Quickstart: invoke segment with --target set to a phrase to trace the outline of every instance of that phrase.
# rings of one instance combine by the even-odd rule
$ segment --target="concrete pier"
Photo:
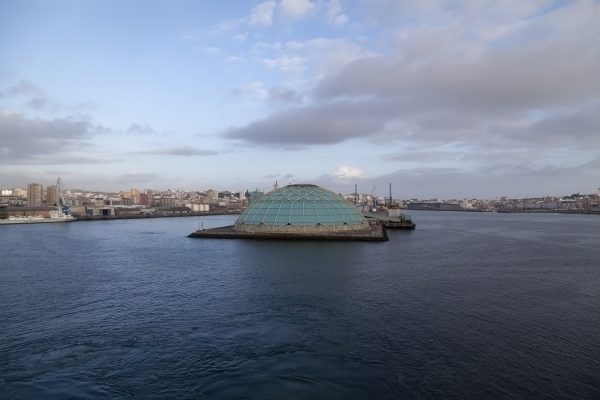
[[[270,240],[332,241],[367,241],[372,242],[389,240],[386,228],[380,224],[371,224],[369,228],[364,230],[346,231],[319,233],[314,232],[308,233],[304,232],[300,233],[276,232],[246,232],[233,230],[234,226],[228,226],[224,227],[200,230],[191,233],[188,237],[193,238],[243,239]]]

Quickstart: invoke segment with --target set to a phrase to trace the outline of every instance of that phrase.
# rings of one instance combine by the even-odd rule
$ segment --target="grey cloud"
[[[552,141],[560,144],[570,140],[572,144],[591,145],[600,147],[600,102],[592,107],[565,113],[556,113],[538,121],[532,125],[530,130],[533,134],[529,139]]]
[[[360,137],[379,130],[383,127],[384,121],[377,117],[378,111],[367,105],[362,105],[357,102],[342,102],[314,107],[306,107],[290,109],[273,114],[265,119],[252,122],[244,127],[236,128],[231,128],[225,133],[226,137],[264,144],[276,145],[332,144],[340,142],[346,139],[354,137]]]
[[[75,150],[85,150],[90,144],[89,139],[103,130],[102,126],[93,124],[89,121],[70,118],[59,118],[48,120],[37,118],[27,118],[21,114],[0,113],[0,153],[3,161],[20,161],[52,155],[56,155]]]
[[[600,180],[600,157],[574,166],[561,166],[549,164],[537,165],[525,163],[518,165],[508,163],[492,165],[480,170],[465,170],[458,168],[410,168],[400,169],[390,174],[368,179],[352,179],[352,187],[346,183],[342,184],[332,176],[322,176],[314,182],[333,190],[349,193],[353,192],[353,185],[357,184],[360,190],[365,191],[376,185],[376,193],[387,193],[388,183],[392,183],[394,198],[404,199],[417,198],[437,198],[440,193],[445,193],[447,198],[496,198],[502,196],[523,197],[534,196],[557,195],[576,192],[595,192],[594,182]],[[556,192],[556,181],[561,180],[561,193]]]
[[[536,52],[528,51],[488,55],[485,59],[472,62],[457,62],[449,59],[442,63],[416,68],[403,58],[371,57],[352,63],[336,75],[323,80],[315,90],[316,95],[323,98],[342,98],[365,97],[384,98],[395,102],[410,101],[414,108],[451,112],[468,112],[486,115],[495,115],[556,106],[575,101],[583,101],[596,98],[600,91],[600,80],[595,78],[600,66],[600,55],[581,55],[577,51],[564,48],[558,53],[555,48]]]
[[[270,100],[280,102],[287,103],[291,103],[298,102],[302,100],[302,96],[297,92],[289,88],[280,87],[276,87],[269,90],[268,92]]]
[[[111,157],[83,156],[77,156],[58,153],[60,154],[42,155],[37,155],[24,159],[14,159],[10,161],[10,165],[77,165],[100,164],[112,163],[122,161],[122,159]]]
[[[19,82],[9,87],[0,93],[0,98],[3,97],[29,96],[44,98],[46,96],[44,91],[37,85],[27,80],[22,80]]]
[[[463,131],[473,129],[480,122],[478,118],[472,115],[460,113],[436,112],[428,112],[414,116],[416,126],[417,126],[425,130],[438,132],[441,131]]]
[[[72,109],[76,111],[88,111],[96,109],[97,106],[95,102],[94,102],[90,100],[86,101],[82,101],[75,104],[71,106]]]
[[[441,160],[455,160],[460,158],[461,154],[461,150],[452,151],[444,150],[438,150],[435,149],[431,150],[406,150],[401,152],[388,154],[383,156],[384,161],[403,162],[417,162],[426,163],[437,162]]]
[[[215,155],[219,153],[212,150],[205,150],[190,146],[181,146],[179,147],[166,147],[140,152],[140,154],[153,155],[161,155],[184,156],[206,156]]]
[[[37,110],[43,109],[44,108],[48,105],[48,101],[46,98],[40,97],[32,97],[27,103],[28,106]]]
[[[126,133],[130,134],[139,135],[154,135],[158,133],[151,127],[147,125],[144,125],[136,123],[133,123],[127,128]]]
[[[3,91],[0,91],[0,99],[6,98],[29,97],[25,104],[26,106],[36,110],[47,109],[51,104],[46,94],[42,88],[35,84],[27,80],[23,80],[9,87]],[[52,104],[53,107],[59,107],[55,104]]]
[[[459,12],[434,2],[424,2],[414,9],[416,22],[399,28],[397,47],[387,54],[363,56],[346,64],[339,70],[317,81],[306,105],[274,113],[244,126],[231,128],[223,135],[251,143],[287,147],[338,143],[349,139],[366,138],[375,143],[396,141],[414,146],[457,145],[456,158],[448,154],[454,161],[467,161],[470,155],[503,149],[495,156],[515,154],[520,160],[526,152],[551,160],[552,154],[566,147],[592,155],[598,153],[600,137],[600,81],[597,77],[600,70],[600,42],[592,38],[600,37],[600,29],[597,23],[600,7],[597,2],[578,2],[561,4],[549,10],[534,4],[493,5],[489,7],[476,7],[468,2],[459,2]],[[414,160],[435,158],[433,154],[413,155]],[[436,21],[440,24],[420,24],[421,17],[428,22]],[[398,10],[408,7],[405,2],[399,2]]]
[[[501,120],[493,121],[479,128],[480,137],[478,144],[502,151],[520,151],[527,150],[533,153],[545,149],[554,149],[559,150],[567,148],[594,151],[600,148],[600,102],[593,103],[579,108],[566,111],[555,110],[544,112],[542,116],[537,117],[511,120]]]

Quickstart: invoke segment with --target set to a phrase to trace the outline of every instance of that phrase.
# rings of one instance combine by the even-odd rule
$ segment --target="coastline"
[[[565,214],[600,215],[600,210],[550,210],[530,209],[508,210],[486,210],[454,209],[436,209],[406,208],[406,210],[413,211],[422,211],[445,212],[456,212],[479,213],[506,213],[517,214],[521,213],[526,214],[532,213],[543,214]]]
[[[136,215],[108,216],[83,216],[77,217],[76,221],[99,221],[112,220],[135,219],[140,219],[163,218],[177,218],[190,217],[207,216],[230,215],[239,215],[239,212],[207,212],[197,213],[192,212],[185,214],[158,214]]]

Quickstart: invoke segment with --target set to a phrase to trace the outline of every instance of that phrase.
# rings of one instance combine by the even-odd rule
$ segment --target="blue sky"
[[[0,188],[20,187],[30,182],[53,183],[59,175],[71,187],[102,190],[145,189],[267,189],[274,183],[316,183],[340,192],[352,192],[356,183],[362,192],[386,193],[388,181],[393,184],[396,197],[496,197],[595,192],[600,183],[600,17],[599,1],[433,1],[373,0],[367,1],[319,0],[227,1],[4,1],[0,8]]]

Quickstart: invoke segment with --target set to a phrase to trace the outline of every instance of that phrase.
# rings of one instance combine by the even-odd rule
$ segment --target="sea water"
[[[412,212],[416,231],[390,231],[390,242],[374,243],[190,239],[185,236],[198,228],[232,224],[235,216],[227,216],[81,222],[0,227],[0,399],[141,399],[164,398],[215,399],[370,399],[505,398],[600,399],[600,216],[586,215],[465,213],[457,212]]]

